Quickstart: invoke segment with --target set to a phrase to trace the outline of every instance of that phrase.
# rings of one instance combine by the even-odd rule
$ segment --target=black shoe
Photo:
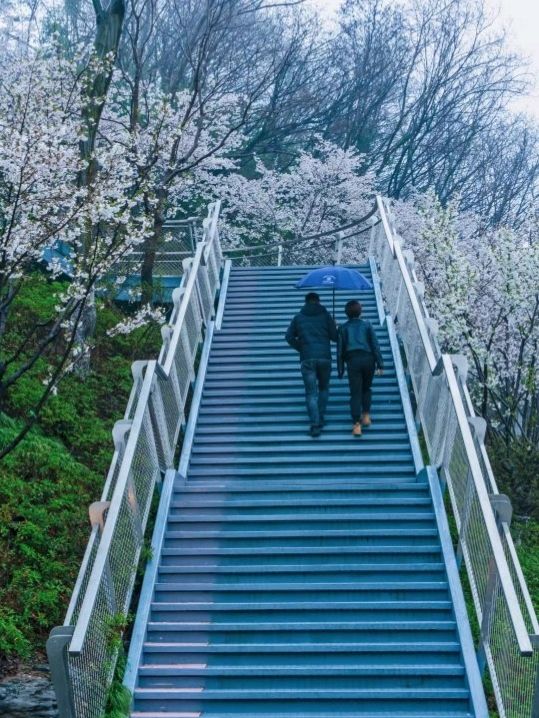
[[[311,437],[315,438],[320,436],[321,432],[321,427],[318,425],[312,425],[310,429],[310,433]]]

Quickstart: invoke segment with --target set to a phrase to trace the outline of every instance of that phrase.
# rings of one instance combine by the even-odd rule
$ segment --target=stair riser
[[[195,566],[199,568],[224,570],[242,568],[249,563],[255,563],[263,568],[280,569],[292,569],[300,565],[306,570],[317,569],[315,570],[330,569],[335,566],[341,566],[344,571],[343,556],[332,555],[326,556],[316,555],[275,556],[259,555],[255,551],[241,556],[186,556],[178,552],[173,556],[165,555],[161,557],[161,565],[165,567],[176,567]],[[441,561],[441,554],[435,553],[415,555],[411,552],[400,557],[391,554],[381,555],[360,555],[346,554],[345,558],[355,565],[370,565],[374,564],[407,567],[412,570],[420,563],[424,565],[434,564],[439,565]],[[394,563],[399,557],[399,564]],[[297,559],[301,557],[301,565]]]
[[[408,492],[403,496],[399,496],[397,491],[389,492],[369,492],[344,495],[327,495],[331,492],[319,492],[319,497],[315,499],[295,495],[290,491],[285,498],[277,493],[246,493],[245,495],[221,494],[199,495],[176,492],[171,505],[172,511],[183,509],[199,509],[225,510],[233,512],[251,510],[257,513],[266,509],[276,513],[309,511],[326,512],[344,508],[349,512],[358,509],[368,509],[375,513],[378,509],[387,507],[391,512],[406,507],[416,510],[430,508],[431,503],[426,495],[418,490],[415,494]]]
[[[297,677],[280,675],[263,677],[231,676],[222,677],[194,676],[148,676],[142,675],[139,682],[140,688],[196,688],[234,690],[251,689],[273,690],[278,689],[290,690],[299,689],[320,688],[321,676],[312,677],[304,676]],[[429,675],[408,676],[400,674],[393,676],[370,676],[366,677],[358,676],[343,677],[323,676],[324,687],[328,690],[355,689],[420,688],[431,690],[439,688],[461,688],[463,678],[461,674],[453,675],[445,673],[441,676]]]
[[[187,522],[183,520],[177,523],[170,518],[167,528],[168,531],[180,531],[186,538],[190,532],[210,531],[217,532],[225,538],[235,532],[250,531],[254,534],[270,535],[285,531],[289,528],[296,530],[317,531],[320,527],[320,520],[310,521],[298,519],[280,523],[275,521],[271,522],[261,520],[253,522],[220,522],[216,519],[213,523],[208,521],[200,522]],[[401,529],[414,530],[429,529],[435,525],[430,517],[426,517],[423,521],[409,518],[387,522],[389,526],[393,531]],[[330,518],[328,522],[331,528],[337,528],[342,531],[348,529],[360,529],[367,533],[370,528],[380,530],[379,520],[339,521],[332,523]]]
[[[229,406],[214,404],[205,404],[198,415],[202,418],[219,419],[225,414],[227,423],[237,418],[247,418],[255,421],[261,418],[269,425],[275,427],[276,417],[273,415],[273,424],[268,415],[269,408],[262,404],[236,404]],[[403,418],[402,407],[398,401],[381,397],[378,399],[375,395],[372,402],[371,413],[373,422],[379,422],[380,414],[393,420]],[[297,421],[304,424],[308,419],[307,412],[303,402],[295,404],[282,405],[279,411],[279,421],[286,423]],[[344,421],[349,410],[347,405],[339,406],[329,404],[327,410],[325,418],[329,424],[336,420],[343,429],[350,426],[351,419]]]
[[[199,414],[197,422],[197,437],[218,434],[215,441],[223,441],[229,435],[250,438],[256,436],[261,437],[261,442],[273,438],[274,445],[277,445],[277,438],[282,431],[286,431],[288,435],[292,434],[295,441],[298,436],[303,442],[309,436],[306,431],[308,419],[306,411],[291,417],[280,416],[277,420],[265,413],[255,417],[248,415],[229,416],[216,412]],[[396,430],[401,431],[404,421],[404,416],[402,412],[395,404],[390,407],[382,407],[371,414],[374,424],[365,431],[362,438],[367,440],[378,435],[387,437],[387,433]],[[334,440],[347,441],[354,440],[351,434],[352,422],[351,418],[346,418],[341,414],[335,417],[330,407],[326,417],[326,424],[323,429],[319,442],[333,442]],[[350,449],[355,446],[359,446],[359,443],[351,443]],[[218,430],[215,424],[218,417]]]
[[[258,477],[266,481],[274,481],[279,482],[286,478],[291,481],[295,479],[302,482],[306,479],[313,481],[318,479],[327,482],[349,477],[353,480],[360,479],[369,483],[376,481],[392,483],[400,478],[408,482],[415,473],[411,459],[408,465],[396,464],[390,467],[386,466],[381,462],[377,464],[371,463],[368,467],[362,466],[334,466],[330,467],[310,464],[290,467],[281,466],[273,470],[270,464],[258,468],[254,467],[217,466],[215,461],[210,467],[209,462],[191,462],[189,473],[191,481],[202,480],[213,478],[220,480],[249,480],[256,481]]]
[[[281,528],[291,525],[297,528],[310,528],[331,523],[338,522],[337,528],[343,527],[360,528],[370,524],[380,527],[398,522],[407,525],[411,522],[434,522],[434,516],[431,508],[423,506],[402,507],[388,506],[384,512],[383,507],[373,506],[368,508],[358,507],[329,507],[325,510],[317,510],[310,507],[300,507],[296,510],[292,507],[284,507],[280,510],[270,510],[266,507],[255,509],[247,507],[243,510],[234,508],[212,509],[172,509],[168,521],[175,524],[179,522],[188,527],[194,524],[200,525],[218,523],[223,526],[243,529],[247,525],[256,524],[257,529],[267,526]],[[362,525],[358,526],[359,521]]]
[[[402,497],[402,501],[412,501],[416,498],[422,499],[428,496],[428,486],[414,482],[407,484],[394,485],[366,486],[357,483],[347,482],[329,486],[309,486],[308,492],[299,482],[293,490],[284,485],[280,488],[274,489],[270,486],[261,484],[258,488],[248,484],[239,489],[237,484],[226,488],[200,489],[189,483],[183,482],[176,487],[174,493],[174,501],[180,501],[188,506],[190,502],[253,501],[260,501],[285,504],[289,502],[294,505],[300,502],[317,502],[316,505],[325,505],[325,501],[347,501],[349,498],[352,506],[363,501],[398,501]]]
[[[308,718],[312,712],[319,714],[324,711],[333,716],[340,718],[348,712],[356,711],[356,716],[364,716],[367,711],[378,712],[385,718],[383,711],[390,717],[398,718],[401,713],[415,711],[418,718],[423,718],[428,711],[436,712],[442,706],[447,716],[458,718],[459,713],[467,714],[467,698],[452,699],[444,698],[442,703],[440,697],[432,698],[421,698],[420,713],[417,713],[418,701],[416,697],[407,700],[401,696],[393,700],[389,697],[380,696],[372,699],[347,699],[337,695],[326,698],[314,697],[310,699],[303,697],[295,699],[278,699],[271,695],[259,700],[248,698],[243,701],[237,699],[223,700],[213,700],[206,696],[202,699],[195,700],[192,696],[183,698],[159,698],[151,694],[144,697],[137,692],[135,700],[135,710],[171,711],[180,710],[196,712],[203,711],[204,718],[217,717],[225,711],[247,716],[255,716],[259,713],[266,713],[272,709],[284,716],[292,712],[298,712],[304,718]],[[206,702],[211,700],[213,705],[209,708]]]
[[[195,646],[185,647],[155,644],[145,644],[142,665],[206,666],[228,665],[246,667],[259,664],[279,667],[300,664],[305,667],[318,667],[357,666],[420,665],[434,666],[459,661],[459,647],[457,643],[446,644],[417,644],[405,644],[390,644],[369,647],[365,644],[351,648],[347,646],[333,647],[321,646],[318,651],[310,647],[297,647],[282,649],[278,646],[265,646],[263,651],[256,647],[220,646]]]
[[[323,602],[340,600],[344,603],[351,600],[356,601],[360,600],[373,601],[410,600],[413,596],[414,600],[443,600],[447,595],[447,586],[436,589],[421,588],[421,584],[417,583],[414,591],[414,584],[403,584],[402,588],[385,589],[355,590],[346,589],[338,590],[324,590],[316,588],[290,589],[284,590],[275,588],[262,590],[256,590],[256,595],[259,601],[295,601],[302,602],[308,600]],[[154,600],[169,602],[181,602],[238,601],[251,598],[255,595],[255,591],[250,587],[244,590],[230,589],[225,591],[222,587],[205,590],[200,588],[191,590],[179,590],[172,588],[172,583],[170,589],[156,588]]]
[[[208,610],[186,610],[164,611],[157,609],[151,609],[151,621],[157,623],[162,622],[166,623],[216,621],[220,624],[232,623],[241,621],[259,624],[263,622],[272,625],[286,621],[292,624],[301,622],[362,621],[379,622],[386,624],[389,619],[393,622],[418,621],[452,621],[452,611],[450,607],[443,609],[435,609],[423,608],[419,605],[412,609],[407,610],[389,607],[385,610],[367,609],[348,609],[344,607],[337,610],[321,606],[318,610],[305,608],[295,610],[288,605],[284,605],[280,610],[267,608],[256,610],[245,609],[212,611]]]
[[[218,494],[207,496],[202,493],[198,496],[191,494],[187,495],[177,492],[174,496],[171,508],[172,512],[198,509],[202,512],[213,511],[230,511],[234,513],[273,511],[277,514],[295,512],[299,513],[317,510],[321,513],[333,512],[344,508],[349,513],[359,509],[371,509],[374,514],[386,504],[388,510],[394,512],[409,506],[414,511],[430,509],[428,499],[418,496],[408,495],[400,499],[381,495],[370,497],[358,497],[354,495],[349,498],[331,498],[322,492],[318,501],[323,500],[325,505],[313,505],[312,500],[298,498],[291,495],[279,502],[279,497],[262,493],[263,498],[259,498],[252,494],[243,499],[241,493],[237,498],[232,494],[224,495]]]
[[[342,546],[355,547],[373,547],[378,548],[399,545],[425,546],[430,547],[437,546],[435,532],[430,532],[425,536],[419,536],[414,532],[410,535],[393,536],[389,537],[383,534],[376,536],[371,535],[350,537],[346,536],[333,537],[315,536],[252,536],[245,537],[220,535],[215,537],[198,538],[193,536],[177,535],[168,533],[165,537],[164,547],[177,550],[197,548],[201,550],[232,548],[266,548],[270,548],[280,552],[284,548],[292,546],[309,548],[314,547],[338,547]]]
[[[169,567],[168,571],[160,570],[159,579],[161,586],[169,584],[178,584],[185,581],[191,584],[195,584],[202,589],[219,591],[227,588],[242,589],[248,589],[252,585],[258,585],[263,581],[265,590],[278,590],[283,586],[288,587],[292,582],[301,590],[308,591],[310,586],[325,582],[330,585],[334,583],[338,586],[345,579],[350,582],[357,581],[366,581],[374,584],[378,582],[396,584],[409,587],[426,582],[442,582],[444,578],[443,570],[412,570],[400,572],[387,570],[371,571],[319,571],[310,573],[298,571],[278,573],[254,570],[249,574],[245,574],[232,570],[227,573],[217,574],[211,572],[199,573],[183,571]]]
[[[254,628],[248,631],[217,630],[209,631],[180,630],[176,631],[152,631],[148,633],[147,640],[153,643],[175,643],[179,644],[194,643],[216,645],[227,645],[231,643],[240,643],[247,646],[262,643],[285,646],[292,641],[297,645],[304,645],[307,649],[312,642],[338,643],[342,647],[351,644],[363,643],[370,645],[391,642],[413,641],[419,643],[428,643],[449,642],[454,638],[455,626],[445,630],[437,630],[433,626],[423,630],[372,630],[368,631],[364,629],[356,630],[348,628],[341,630],[284,630],[269,629],[265,631],[258,631]]]

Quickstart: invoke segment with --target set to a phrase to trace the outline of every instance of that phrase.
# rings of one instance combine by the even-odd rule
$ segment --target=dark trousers
[[[354,423],[359,422],[362,414],[370,411],[371,403],[371,388],[375,370],[375,360],[373,355],[367,352],[358,351],[353,353],[346,359],[350,393],[350,403],[352,418]]]
[[[319,359],[306,360],[301,362],[301,371],[305,387],[306,405],[310,420],[312,426],[318,426],[323,423],[329,395],[329,386],[331,371],[331,361]]]

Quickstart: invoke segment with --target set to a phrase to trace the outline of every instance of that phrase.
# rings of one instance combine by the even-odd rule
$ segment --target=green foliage
[[[119,652],[113,681],[109,689],[106,706],[103,718],[127,718],[130,713],[132,698],[130,691],[123,685],[123,678],[125,673],[126,663],[126,656],[122,647]]]
[[[514,512],[517,516],[528,516],[539,522],[539,447],[533,447],[528,442],[515,440],[508,447],[503,441],[494,439],[489,442],[489,454],[500,490],[508,494],[512,501]]]
[[[539,522],[531,520],[526,522],[514,521],[512,527],[512,533],[516,541],[518,554],[536,612],[539,613]]]
[[[146,569],[147,563],[151,561],[153,557],[153,552],[150,538],[147,536],[144,541],[140,554],[137,570],[137,578],[142,579]],[[148,522],[148,528],[153,528],[156,510],[154,506],[158,501],[158,494],[155,492]]]
[[[88,505],[99,497],[113,452],[111,432],[114,422],[123,417],[132,382],[130,367],[133,359],[154,357],[161,342],[158,327],[142,328],[127,336],[109,337],[106,331],[125,316],[116,306],[104,304],[100,307],[91,375],[84,381],[71,374],[60,383],[57,395],[50,398],[35,426],[19,446],[0,463],[0,655],[9,658],[27,659],[41,652],[51,627],[62,622],[89,534]],[[23,335],[24,326],[49,319],[61,283],[49,283],[40,275],[36,275],[24,287],[11,317],[7,343],[14,347]],[[10,416],[0,413],[0,445],[9,442],[17,433],[22,421],[34,405],[43,388],[42,380],[47,368],[47,360],[42,360],[18,382],[10,394],[6,409]]]
[[[15,612],[11,609],[2,605],[0,608],[0,654],[6,655],[15,654],[24,659],[28,658],[31,654],[32,648],[30,643],[23,633],[17,626]]]
[[[121,646],[122,635],[131,623],[133,618],[131,614],[118,613],[108,618],[106,625],[106,637],[107,645],[112,654],[115,654]]]
[[[87,505],[89,498],[99,494],[102,481],[101,476],[79,462],[56,440],[43,436],[36,431],[30,433],[22,444],[4,459],[0,467],[0,604],[6,612],[5,616],[7,636],[12,638],[3,650],[26,658],[27,651],[20,649],[29,643],[34,647],[41,642],[53,624],[61,622],[70,590],[77,572],[81,550],[88,537]],[[17,431],[16,423],[3,420],[0,424],[0,443],[8,442]],[[23,641],[16,637],[20,634],[24,637]]]

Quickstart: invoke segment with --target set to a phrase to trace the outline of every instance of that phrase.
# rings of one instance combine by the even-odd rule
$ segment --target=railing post
[[[61,718],[76,718],[75,705],[69,671],[68,660],[68,649],[74,630],[74,626],[68,626],[53,627],[46,643],[46,650],[51,673],[51,678],[56,696],[59,716]]]
[[[279,267],[283,266],[282,265],[283,245],[281,243],[278,247],[277,266]]]
[[[105,513],[110,507],[110,501],[96,501],[89,505],[89,518],[92,528],[96,526],[99,528],[99,532],[102,533],[105,523]]]

